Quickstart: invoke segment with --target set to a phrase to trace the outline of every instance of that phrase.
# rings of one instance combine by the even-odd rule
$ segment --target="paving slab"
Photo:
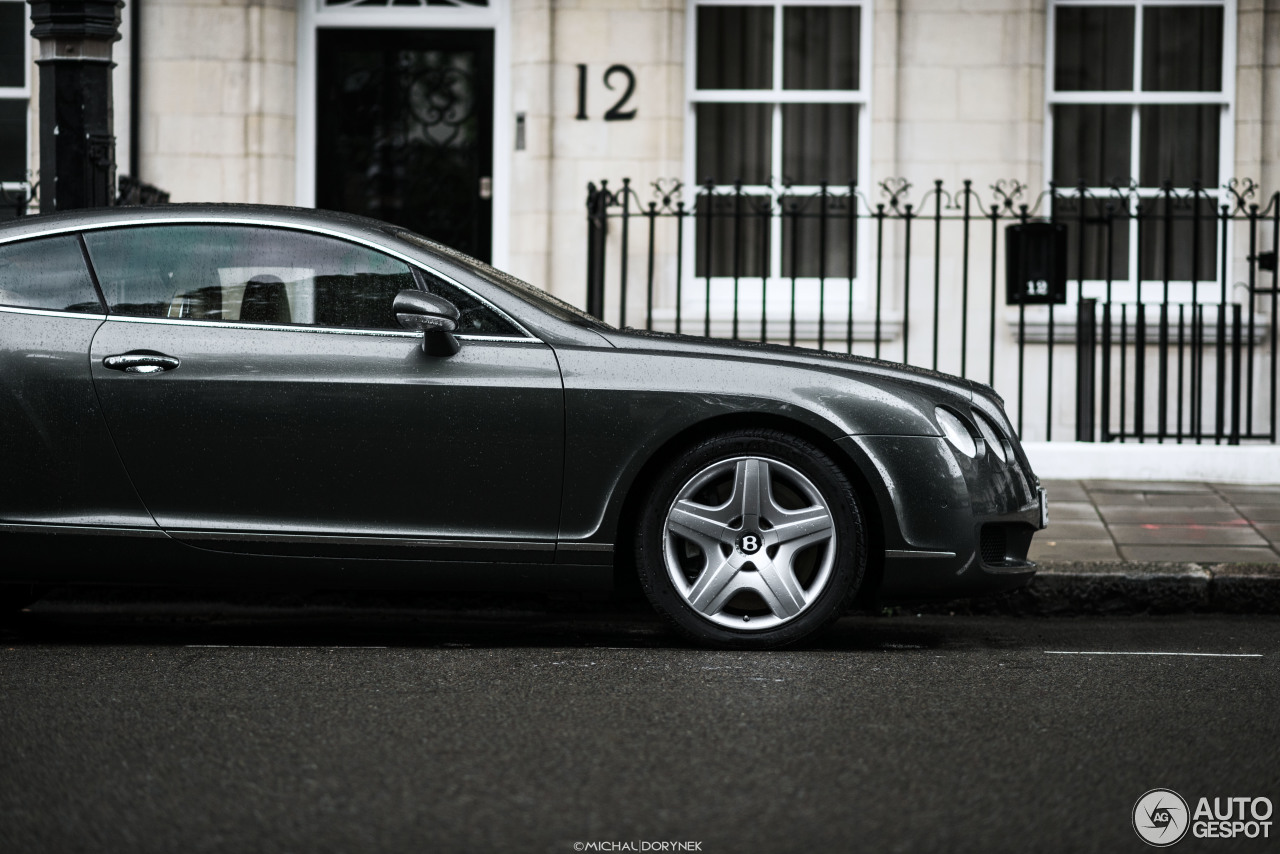
[[[1231,506],[1226,500],[1214,493],[1188,493],[1100,492],[1093,494],[1093,501],[1098,507],[1118,506],[1187,507],[1210,507],[1227,508]]]
[[[1253,527],[1243,523],[1235,525],[1164,524],[1151,523],[1145,524],[1113,524],[1108,527],[1115,542],[1122,545],[1195,545],[1266,546],[1267,542]]]
[[[1141,492],[1194,493],[1211,493],[1215,490],[1207,483],[1170,481],[1094,480],[1084,482],[1084,486],[1090,493],[1107,492]]]
[[[1046,480],[1041,484],[1047,491],[1051,504],[1059,501],[1078,502],[1089,502],[1088,494],[1078,481]]]
[[[1072,540],[1057,540],[1043,537],[1043,532],[1033,539],[1028,558],[1035,562],[1065,560],[1099,561],[1120,561],[1121,557],[1116,546],[1109,538],[1105,540],[1090,539]]]
[[[1255,523],[1254,528],[1274,546],[1280,543],[1280,523]]]
[[[1235,509],[1245,518],[1255,522],[1280,522],[1280,505],[1236,504]]]
[[[1102,519],[1109,525],[1126,524],[1248,524],[1248,518],[1235,508],[1211,507],[1162,507],[1140,506],[1107,506],[1099,510]],[[1050,510],[1051,516],[1054,509],[1051,505]]]
[[[1245,491],[1220,489],[1216,492],[1233,504],[1267,505],[1280,506],[1280,491]]]
[[[1051,524],[1059,520],[1064,521],[1099,521],[1101,518],[1097,509],[1093,504],[1087,501],[1074,502],[1050,500],[1049,508]]]
[[[1215,482],[1210,481],[1209,485],[1216,489],[1229,490],[1233,490],[1245,492],[1280,492],[1280,482],[1274,483],[1249,483]]]
[[[1105,541],[1110,541],[1111,537],[1106,526],[1095,517],[1095,521],[1083,520],[1064,520],[1056,519],[1051,516],[1048,528],[1044,529],[1038,536],[1050,539],[1065,539],[1078,540],[1095,539]]]

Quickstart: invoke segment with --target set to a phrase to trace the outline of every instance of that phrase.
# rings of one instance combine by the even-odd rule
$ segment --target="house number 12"
[[[615,86],[609,81],[616,75],[622,75],[626,82],[625,90],[613,106],[606,111],[603,117],[605,121],[633,120],[637,109],[623,110],[623,108],[634,93],[636,81],[634,72],[627,65],[615,64],[607,69],[603,76],[603,82],[608,89],[612,90]],[[588,119],[586,101],[588,65],[578,63],[578,110],[575,119],[582,120]]]

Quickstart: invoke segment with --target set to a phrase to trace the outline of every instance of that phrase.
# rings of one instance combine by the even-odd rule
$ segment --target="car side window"
[[[88,232],[84,237],[110,312],[129,316],[178,318],[252,324],[299,325],[400,330],[391,307],[398,291],[417,287],[407,264],[370,248],[334,238],[289,229],[235,225],[199,224],[143,226]]]
[[[0,245],[0,305],[57,311],[99,313],[103,310],[92,281],[77,236],[63,235]]]
[[[512,337],[527,337],[525,333],[494,309],[464,290],[425,270],[420,270],[423,283],[429,292],[450,302],[460,311],[460,319],[457,331],[459,334]]]

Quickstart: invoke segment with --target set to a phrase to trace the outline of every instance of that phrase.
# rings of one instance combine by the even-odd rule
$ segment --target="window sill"
[[[1049,342],[1050,305],[1026,306],[1023,324],[1025,343],[1042,344]],[[1072,343],[1076,341],[1077,321],[1077,306],[1073,304],[1053,306],[1053,343]],[[1270,316],[1256,312],[1253,315],[1253,332],[1250,338],[1249,315],[1242,311],[1242,343],[1261,344],[1267,340],[1270,324]],[[1159,344],[1161,303],[1150,303],[1145,307],[1145,337],[1148,344]],[[1205,345],[1215,345],[1218,340],[1218,304],[1203,304],[1204,327],[1202,340]],[[1002,310],[1005,323],[1014,341],[1019,340],[1019,307],[1005,306]],[[1169,340],[1176,345],[1178,332],[1179,304],[1170,304],[1169,317]],[[1191,341],[1191,313],[1189,305],[1183,304],[1183,340],[1188,347]],[[1135,339],[1135,312],[1130,304],[1126,319],[1126,342],[1132,344]],[[1121,324],[1119,307],[1112,307],[1112,342],[1119,345]],[[1096,310],[1096,335],[1101,341],[1103,312],[1100,304]],[[1232,321],[1228,314],[1226,342],[1232,341],[1230,328]]]
[[[795,315],[795,340],[799,343],[813,344],[818,341],[820,320],[815,312],[802,310]],[[847,317],[828,315],[822,322],[825,343],[830,348],[847,341],[849,329]],[[771,312],[766,325],[767,339],[770,343],[787,343],[791,338],[791,318],[788,314]],[[856,342],[874,342],[877,335],[874,310],[859,314],[855,308],[852,339]],[[732,310],[724,311],[713,305],[711,314],[710,335],[716,338],[735,338]],[[900,312],[883,311],[880,320],[880,340],[882,344],[899,340],[902,335],[902,317]],[[699,306],[697,310],[684,310],[680,319],[680,331],[685,334],[702,336],[706,329],[705,306]],[[762,339],[759,313],[744,312],[739,315],[736,338],[757,341]],[[676,332],[676,309],[655,307],[652,314],[654,331]],[[643,311],[628,315],[628,322],[635,326],[644,326],[645,316]]]

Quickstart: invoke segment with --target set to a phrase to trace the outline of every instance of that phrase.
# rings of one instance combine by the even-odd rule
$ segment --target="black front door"
[[[493,122],[493,32],[486,30],[360,30],[321,29],[318,34],[316,201],[318,208],[361,214],[398,224],[482,260],[491,261]]]

